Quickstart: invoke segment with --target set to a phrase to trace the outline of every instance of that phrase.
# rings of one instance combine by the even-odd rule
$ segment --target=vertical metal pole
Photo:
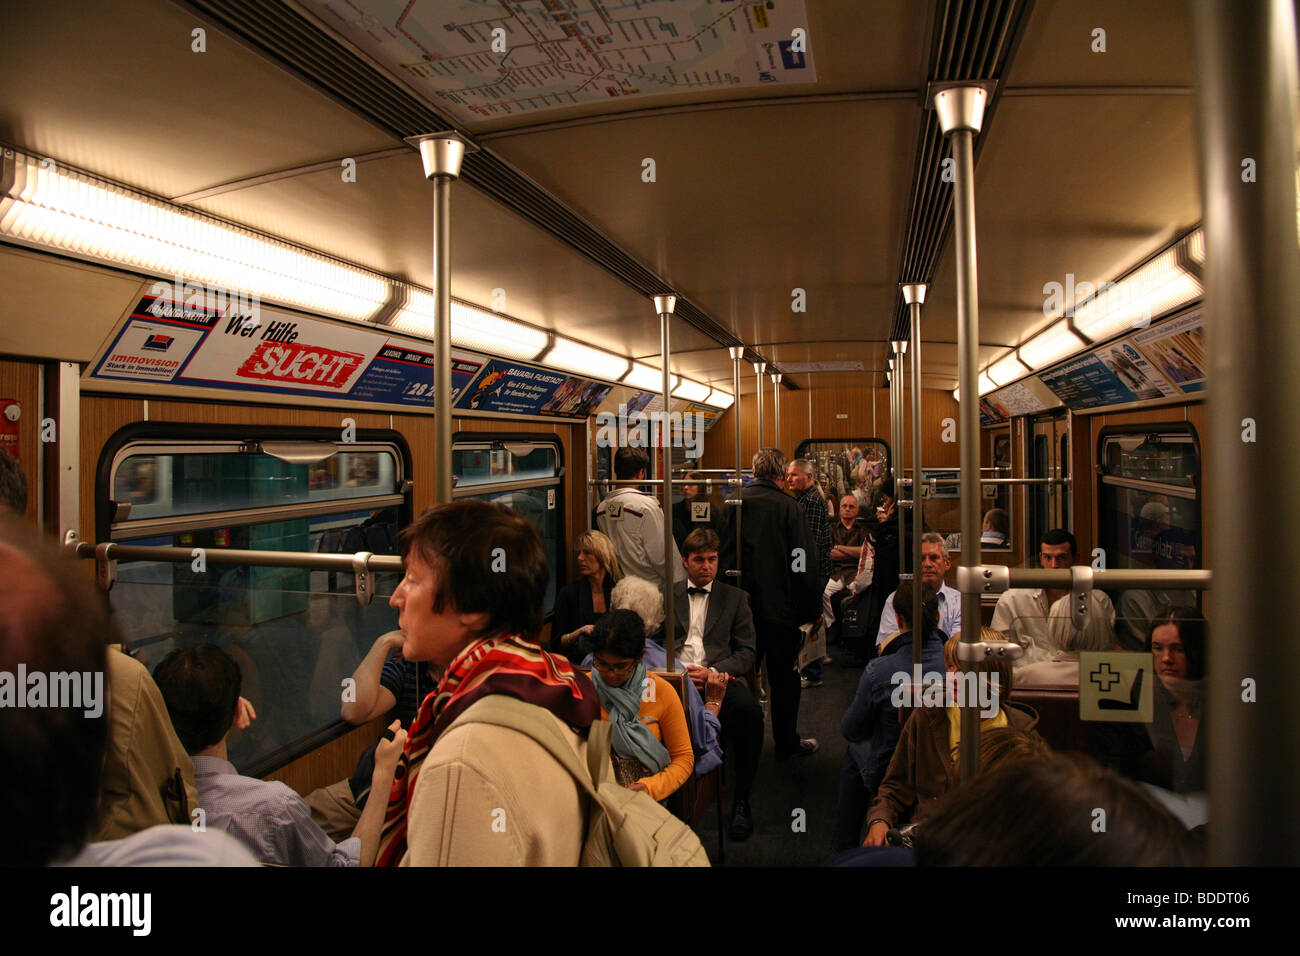
[[[962,565],[977,566],[980,560],[979,403],[978,362],[979,335],[977,269],[973,172],[973,137],[980,129],[988,94],[978,86],[948,88],[935,94],[934,104],[942,132],[949,137],[955,162],[954,203],[954,236],[956,257],[959,387],[962,400],[959,411],[959,445],[961,508]],[[979,715],[974,700],[961,713],[960,775],[962,780],[971,780],[979,771]],[[970,575],[966,580],[969,591],[963,590],[961,638],[963,643],[979,643],[981,627],[980,596]]]
[[[434,233],[433,254],[435,347],[435,423],[435,502],[440,504],[452,501],[452,411],[451,390],[450,253],[451,177],[439,175],[434,178]]]
[[[80,540],[80,425],[80,365],[74,362],[59,362],[57,366],[56,395],[57,400],[54,461],[57,469],[57,477],[54,484],[57,495],[54,509],[59,540],[65,544],[72,540]],[[38,421],[31,424],[37,428],[42,427]],[[87,533],[93,536],[93,527]]]
[[[671,435],[666,423],[671,406],[670,339],[670,320],[675,308],[675,295],[658,295],[653,297],[656,311],[660,318],[662,382],[664,424],[660,427],[662,472],[661,498],[663,514],[665,580],[664,595],[665,620],[664,629],[664,643],[669,671],[676,670],[675,651],[675,634],[674,581],[675,573],[674,558],[677,553],[673,535],[671,453]]]
[[[730,347],[729,352],[733,362],[733,401],[735,456],[736,466],[735,475],[736,483],[728,492],[735,502],[733,510],[735,533],[735,551],[732,581],[736,587],[741,587],[742,529],[741,531],[742,509],[741,499],[743,458],[742,453],[742,431],[740,394],[741,366],[744,351],[744,347]]]
[[[912,624],[914,664],[921,664],[922,612],[923,597],[921,583],[922,547],[922,518],[921,403],[920,314],[926,291],[925,284],[906,284],[901,288],[910,311],[911,373],[912,397],[912,480],[910,497],[913,503],[912,523],[913,569],[913,611]]]
[[[782,376],[780,372],[771,374],[774,392],[773,408],[774,430],[774,447],[781,450],[780,384]]]
[[[1209,429],[1217,441],[1206,451],[1211,482],[1221,493],[1209,499],[1206,521],[1215,573],[1208,680],[1209,743],[1210,863],[1223,866],[1295,864],[1300,852],[1300,659],[1292,628],[1279,626],[1276,601],[1260,600],[1260,586],[1292,586],[1300,576],[1300,560],[1290,543],[1300,531],[1300,499],[1278,487],[1300,464],[1294,436],[1300,424],[1300,381],[1286,368],[1300,350],[1300,251],[1297,247],[1296,198],[1297,37],[1292,0],[1264,0],[1246,5],[1223,0],[1195,0],[1192,7],[1205,215],[1207,350],[1212,366],[1208,403]],[[1248,681],[1258,685],[1257,697],[1244,701]]]
[[[753,364],[756,375],[756,388],[757,442],[756,451],[765,447],[765,429],[763,392],[764,386],[763,375],[767,363],[761,361]],[[736,400],[739,401],[739,395]]]
[[[903,373],[906,342],[896,340],[893,344],[894,350],[894,389],[897,447],[896,466],[893,471],[895,476],[895,508],[898,515],[898,543],[899,549],[898,566],[900,577],[906,573],[906,556],[907,542],[905,532],[905,510],[901,503],[903,498],[902,481],[906,476],[904,447],[906,431],[904,416],[905,404],[903,389],[904,374]],[[912,628],[915,632],[915,621]]]
[[[586,510],[585,518],[588,532],[593,529],[592,521],[593,503],[592,499],[593,487],[590,480],[595,476],[591,473],[593,470],[592,465],[593,461],[592,448],[592,427],[590,414],[585,421],[585,461],[584,472],[587,480],[586,487]]]
[[[439,504],[452,501],[452,402],[450,296],[450,221],[452,184],[458,176],[465,153],[477,150],[457,133],[440,133],[407,138],[407,142],[419,149],[426,177],[434,182],[432,248],[435,355],[434,382],[435,436],[434,501]]]

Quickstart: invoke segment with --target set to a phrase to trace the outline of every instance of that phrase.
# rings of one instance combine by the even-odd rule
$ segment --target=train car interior
[[[1270,595],[1288,589],[1300,564],[1278,546],[1300,532],[1300,506],[1285,491],[1300,400],[1300,89],[1294,0],[868,0],[567,0],[144,0],[11,3],[0,42],[0,451],[16,458],[28,490],[24,520],[75,557],[106,597],[129,654],[152,672],[174,650],[215,643],[235,661],[257,719],[230,735],[229,760],[240,773],[308,794],[352,777],[392,715],[344,715],[349,683],[381,636],[399,630],[400,534],[431,506],[462,500],[502,504],[534,526],[550,568],[542,643],[557,648],[556,605],[585,573],[580,539],[605,524],[620,449],[644,448],[650,464],[639,485],[657,510],[724,531],[722,580],[755,594],[762,543],[743,537],[762,449],[776,449],[795,477],[781,483],[836,542],[796,685],[762,665],[742,676],[764,714],[764,742],[739,839],[730,794],[739,774],[734,753],[666,805],[693,827],[714,866],[819,866],[876,834],[865,801],[847,824],[845,802],[880,800],[843,732],[869,663],[893,641],[893,587],[925,578],[962,669],[1017,674],[1009,702],[1037,720],[1035,736],[1053,750],[1114,756],[1117,726],[1136,733],[1144,756],[1107,765],[1182,825],[1200,863],[1244,865],[1300,862],[1300,702],[1296,645]],[[945,773],[973,788],[1002,725],[955,706]],[[790,759],[772,743],[783,697],[811,751]],[[1176,631],[1197,646],[1175,666],[1158,634]],[[906,828],[888,818],[890,845],[910,847]],[[694,625],[664,639],[672,663]]]

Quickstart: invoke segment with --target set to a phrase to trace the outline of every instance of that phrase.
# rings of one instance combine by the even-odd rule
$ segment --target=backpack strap
[[[596,789],[612,779],[611,746],[612,726],[608,720],[594,721],[589,729],[587,755],[588,769],[591,780]]]
[[[573,750],[562,737],[551,719],[539,720],[535,712],[543,709],[505,695],[495,694],[482,699],[469,708],[454,724],[483,723],[512,729],[532,739],[555,758],[591,797],[598,801],[597,788],[609,775],[609,724],[605,721],[594,722],[589,732],[588,769],[582,766]]]

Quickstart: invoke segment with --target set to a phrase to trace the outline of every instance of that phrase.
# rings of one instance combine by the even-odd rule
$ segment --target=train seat
[[[1079,693],[1077,687],[1048,687],[1014,688],[1010,696],[1011,701],[1027,704],[1035,709],[1040,717],[1036,730],[1054,750],[1088,752],[1088,734],[1086,725],[1079,718]]]

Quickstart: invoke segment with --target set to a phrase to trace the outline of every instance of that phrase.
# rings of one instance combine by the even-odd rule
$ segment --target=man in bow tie
[[[725,688],[717,714],[721,725],[721,737],[724,748],[734,752],[736,781],[729,835],[734,840],[744,840],[754,831],[748,798],[761,753],[764,719],[761,708],[744,680],[756,663],[756,637],[747,594],[743,590],[716,580],[720,539],[709,527],[692,530],[682,542],[687,580],[676,585],[674,606],[678,660],[707,701]]]

